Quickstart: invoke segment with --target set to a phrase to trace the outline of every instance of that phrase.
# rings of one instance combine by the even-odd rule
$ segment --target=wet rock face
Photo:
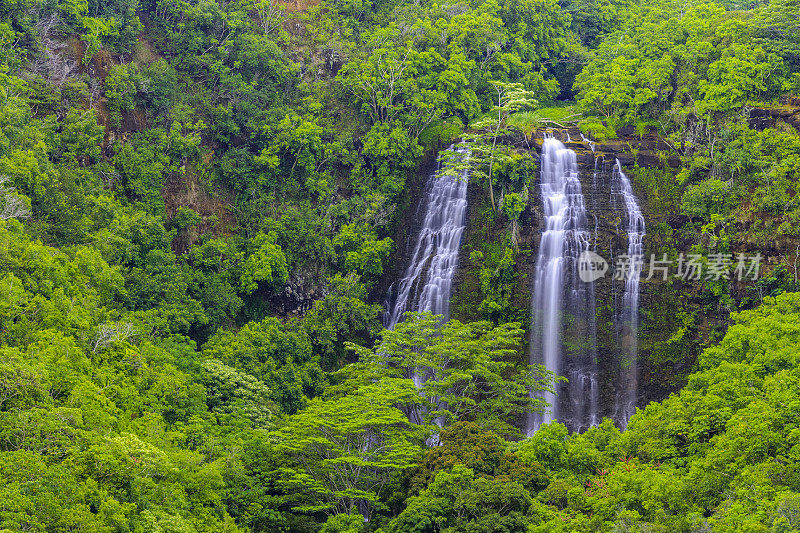
[[[678,168],[682,161],[675,155],[660,155],[659,152],[665,153],[672,151],[672,147],[662,138],[651,132],[641,136],[636,135],[632,128],[623,128],[618,131],[619,139],[600,141],[593,141],[582,138],[581,132],[577,127],[559,130],[546,130],[564,143],[566,147],[576,151],[579,164],[584,168],[592,169],[595,157],[601,157],[612,162],[618,158],[624,167],[631,167],[636,164],[642,167],[662,167],[667,165],[673,168]],[[543,142],[545,130],[536,130],[529,142],[540,153]]]
[[[800,130],[800,97],[794,96],[789,96],[784,100],[780,106],[764,108],[759,107],[750,109],[748,124],[755,129],[761,130],[773,127],[782,122]]]
[[[617,158],[627,171],[635,164],[658,168],[679,166],[678,158],[659,157],[658,152],[668,153],[667,143],[654,135],[639,137],[632,135],[621,140],[593,143],[582,139],[580,130],[547,130],[576,152],[580,180],[588,215],[587,226],[592,250],[611,263],[606,275],[595,282],[595,333],[599,374],[600,416],[613,418],[616,399],[630,381],[625,353],[634,340],[629,329],[615,320],[623,306],[624,280],[613,280],[614,258],[628,251],[628,237],[625,231],[625,205],[621,195],[612,194],[612,169]],[[679,310],[688,303],[683,288],[664,283],[642,281],[640,285],[638,343],[638,406],[642,407],[651,401],[660,401],[681,387],[697,352],[693,341],[679,341],[676,349],[672,340],[683,324]],[[460,266],[454,281],[456,318],[463,321],[485,319],[478,311],[481,289],[469,257],[474,242],[490,235],[498,237],[508,231],[501,218],[490,227],[483,212],[489,208],[482,182],[471,180],[468,192],[468,221],[462,244]],[[530,189],[531,197],[519,220],[519,254],[516,261],[518,286],[511,298],[514,306],[530,311],[535,280],[536,262],[545,221],[538,172]],[[650,240],[650,215],[645,191],[631,172],[627,173],[645,219],[644,257],[648,259],[655,246]],[[536,158],[540,158],[544,129],[527,138],[520,134],[503,138],[503,144],[529,151]],[[678,213],[665,217],[660,213],[660,219],[674,229],[680,229],[688,220]],[[587,335],[564,332],[564,344],[579,346],[586,341]],[[519,316],[530,333],[530,312]],[[525,427],[525,420],[518,420],[519,427]],[[570,412],[568,407],[562,407],[562,413]],[[528,346],[523,351],[527,359]]]
[[[306,278],[299,274],[293,273],[281,291],[281,292],[271,298],[270,303],[273,310],[281,316],[302,315],[311,310],[313,304],[316,300],[325,296],[325,291],[316,286],[311,280]]]
[[[638,140],[638,146],[648,147],[637,152],[630,149],[628,142],[619,140],[600,143],[591,143],[581,139],[580,131],[555,131],[565,145],[576,152],[579,165],[579,177],[586,205],[591,249],[609,262],[609,272],[595,282],[596,338],[600,394],[600,416],[613,417],[615,409],[615,400],[620,392],[625,390],[629,378],[626,369],[630,362],[626,360],[626,345],[632,341],[631,334],[617,319],[623,304],[624,281],[614,279],[614,259],[628,251],[628,237],[625,231],[625,205],[620,195],[612,192],[612,171],[617,158],[624,168],[637,163],[641,166],[654,166],[671,163],[655,156],[655,151],[668,149],[664,142],[654,137]],[[519,258],[519,268],[526,273],[526,288],[531,294],[537,252],[543,223],[541,200],[537,189],[521,221],[525,230],[522,236],[530,252]],[[641,407],[650,401],[663,399],[671,390],[661,387],[658,378],[651,380],[647,363],[648,351],[646,343],[639,342],[639,388],[637,405]],[[640,287],[640,311],[652,305],[658,305],[645,282]],[[633,187],[647,221],[646,200],[634,182]],[[648,327],[647,314],[640,312],[639,339]],[[538,136],[531,141],[531,146],[540,154],[543,138]],[[581,339],[564,338],[565,342],[580,343]],[[644,257],[648,257],[647,238],[645,238]]]

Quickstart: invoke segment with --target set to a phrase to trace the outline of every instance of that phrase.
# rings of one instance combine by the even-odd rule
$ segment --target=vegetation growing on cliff
[[[454,3],[355,0],[314,2],[175,0],[0,0],[0,531],[196,532],[673,531],[792,531],[800,529],[797,426],[798,285],[800,145],[796,93],[800,91],[800,32],[797,0],[736,1],[495,0]],[[516,429],[523,414],[542,406],[530,392],[550,386],[543,370],[520,363],[527,317],[518,264],[531,249],[519,240],[519,226],[535,197],[536,162],[520,133],[565,122],[577,124],[594,137],[658,133],[681,164],[678,170],[633,169],[638,186],[646,195],[659,252],[676,254],[689,240],[711,253],[769,249],[774,259],[764,278],[747,290],[721,283],[692,291],[692,310],[657,309],[671,337],[653,352],[660,362],[699,358],[683,390],[642,410],[622,434],[609,421],[578,436],[556,423],[525,440]],[[455,299],[455,320],[441,326],[433,316],[412,316],[393,332],[381,331],[382,292],[395,269],[420,167],[444,145],[469,135],[484,148],[474,159],[475,230],[465,242],[464,290]],[[714,313],[723,324],[740,307],[721,343],[697,353],[699,318]],[[440,378],[415,388],[417,365]],[[663,301],[683,305],[672,291]]]

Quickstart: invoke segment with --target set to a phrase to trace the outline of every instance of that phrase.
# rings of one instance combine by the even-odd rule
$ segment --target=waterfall
[[[557,419],[563,422],[573,431],[580,431],[598,423],[599,395],[595,333],[595,315],[594,282],[585,283],[578,278],[578,257],[590,249],[590,235],[587,229],[587,215],[579,178],[576,154],[554,138],[547,137],[542,148],[540,189],[543,207],[544,223],[536,264],[532,306],[532,330],[530,348],[530,364],[542,364],[550,371],[568,378],[568,383],[557,386],[558,395],[547,392],[542,396],[551,409],[543,415],[530,415],[526,430],[530,436],[542,425]]]
[[[595,151],[595,142],[589,139],[581,132],[580,134],[581,136],[581,140],[586,143],[587,143],[591,150],[594,155]],[[595,165],[595,172],[596,170],[596,163]]]
[[[397,282],[396,296],[390,298],[386,320],[386,328],[393,329],[406,311],[428,311],[448,317],[452,282],[457,266],[460,242],[466,223],[468,168],[454,172],[441,172],[440,165],[429,177],[426,187],[425,197],[421,206],[424,216],[411,256],[411,260],[402,278]],[[455,148],[451,146],[448,151],[455,151],[462,163],[467,161],[470,153],[465,144]]]
[[[639,307],[639,291],[640,271],[636,266],[641,267],[644,251],[643,241],[645,234],[645,221],[629,180],[622,170],[621,164],[617,158],[612,177],[612,192],[620,196],[623,200],[625,210],[624,225],[627,236],[627,254],[632,268],[625,271],[622,305],[615,313],[616,325],[620,341],[621,357],[620,383],[616,392],[614,418],[624,430],[631,416],[635,413],[638,390],[638,368],[637,364]]]

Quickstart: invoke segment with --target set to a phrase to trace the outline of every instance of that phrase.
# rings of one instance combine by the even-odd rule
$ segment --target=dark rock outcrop
[[[791,96],[785,98],[780,106],[768,107],[755,107],[750,110],[748,122],[751,127],[755,129],[762,130],[769,128],[774,127],[780,123],[785,123],[800,131],[800,97]]]
[[[631,128],[621,129],[618,133],[620,138],[601,141],[593,141],[583,138],[581,132],[577,127],[568,129],[546,130],[550,134],[554,135],[568,147],[576,152],[579,163],[584,167],[593,166],[595,157],[602,157],[606,160],[613,161],[618,158],[623,166],[630,167],[637,164],[642,167],[665,167],[678,168],[682,162],[668,142],[653,132],[649,132],[641,136],[637,135]],[[530,142],[540,152],[543,141],[545,130],[536,130]]]

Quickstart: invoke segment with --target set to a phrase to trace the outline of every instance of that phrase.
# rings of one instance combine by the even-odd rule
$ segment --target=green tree
[[[366,303],[367,297],[366,288],[357,275],[352,273],[345,276],[337,274],[329,280],[327,293],[324,298],[315,301],[311,309],[305,317],[304,323],[313,344],[315,352],[321,356],[323,369],[330,371],[341,368],[346,362],[345,342],[356,340],[365,344],[371,342],[381,329],[380,317],[383,309],[380,305]]]
[[[352,95],[372,124],[401,122],[405,127],[410,138],[416,138],[427,125],[442,114],[441,104],[444,98],[435,86],[425,86],[419,82],[425,78],[418,78],[420,62],[424,62],[429,51],[421,52],[415,49],[413,42],[404,38],[400,29],[395,23],[386,26],[364,36],[365,58],[347,63],[336,76],[345,89]]]
[[[276,244],[277,235],[274,231],[267,233],[260,233],[251,240],[250,245],[252,251],[244,261],[242,265],[242,271],[240,285],[243,291],[248,294],[252,293],[258,289],[260,281],[273,292],[282,286],[288,278],[288,272],[286,258],[280,245]]]
[[[459,464],[448,470],[440,471],[429,486],[417,496],[409,498],[407,507],[389,526],[388,531],[423,533],[466,531],[485,533],[526,530],[529,522],[526,516],[533,501],[530,493],[518,481],[498,480],[476,476],[473,470]]]
[[[392,330],[384,330],[373,350],[349,344],[359,357],[360,363],[342,372],[355,380],[378,381],[391,378],[422,381],[419,392],[424,402],[406,414],[413,419],[450,424],[458,420],[473,420],[483,425],[512,433],[517,431],[508,423],[514,416],[543,409],[542,401],[533,393],[546,387],[552,378],[542,367],[518,367],[509,361],[519,347],[523,332],[515,322],[494,327],[488,322],[461,323],[455,319],[441,325],[441,317],[425,313],[418,314],[408,313],[405,319]]]
[[[476,129],[485,131],[467,138],[471,141],[470,147],[471,151],[470,160],[474,167],[472,175],[479,179],[485,180],[488,186],[490,201],[493,211],[497,211],[494,192],[494,168],[498,150],[497,141],[498,137],[506,131],[509,115],[526,107],[536,105],[532,92],[524,89],[522,83],[491,82],[496,92],[496,103],[492,111],[496,118],[486,117],[472,126]],[[483,169],[488,166],[488,170]]]
[[[251,376],[241,373],[219,361],[211,359],[202,364],[207,376],[204,381],[208,397],[207,401],[211,410],[223,416],[232,414],[245,417],[256,427],[263,427],[270,421],[271,413],[268,408],[270,391],[265,385]],[[226,425],[232,425],[229,421]]]
[[[269,389],[267,396],[279,406],[283,412],[293,414],[304,405],[306,397],[313,397],[319,393],[323,383],[322,373],[318,359],[312,357],[311,345],[305,331],[296,328],[296,323],[285,326],[275,317],[268,317],[261,321],[248,323],[236,332],[221,330],[211,337],[204,347],[203,353],[207,358],[219,360],[226,365],[242,370],[245,377],[254,376]]]
[[[329,400],[313,399],[306,408],[288,419],[286,426],[275,432],[279,450],[289,454],[298,462],[298,468],[288,471],[285,483],[307,492],[312,501],[299,509],[308,512],[324,510],[335,515],[349,515],[358,510],[362,510],[366,518],[370,516],[390,478],[412,466],[426,432],[424,428],[412,424],[398,405],[409,406],[420,402],[412,380],[387,378],[379,384],[366,385],[343,397]]]

